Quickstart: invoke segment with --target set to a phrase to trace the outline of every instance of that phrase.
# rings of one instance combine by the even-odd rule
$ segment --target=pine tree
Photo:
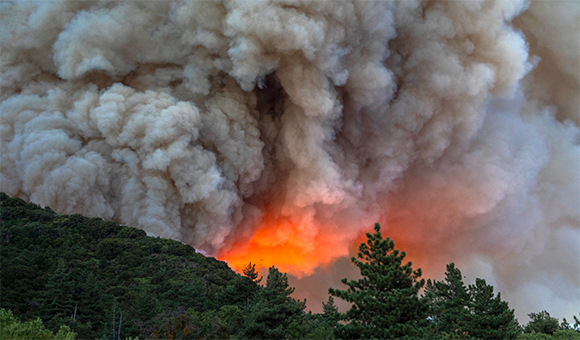
[[[334,320],[337,318],[338,314],[338,309],[332,296],[329,296],[329,298],[327,302],[322,302],[323,308],[323,314],[325,318],[330,320]]]
[[[101,281],[98,280],[93,273],[84,269],[83,274],[84,279],[80,283],[80,290],[75,302],[75,306],[77,309],[73,319],[76,321],[75,328],[75,332],[79,333],[79,338],[90,338],[91,333],[99,331],[97,328],[105,324],[106,322],[105,316],[106,312],[104,301],[107,300],[104,291],[105,289]]]
[[[251,280],[257,284],[261,282],[262,280],[262,278],[258,279],[258,273],[255,268],[255,264],[253,264],[250,262],[243,270],[243,275]]]
[[[520,332],[520,327],[514,315],[514,310],[509,308],[508,303],[501,300],[501,293],[494,297],[493,286],[487,285],[485,280],[478,278],[474,285],[469,285],[469,290],[471,298],[470,310],[470,314],[464,329],[470,336],[479,339],[514,339]]]
[[[362,279],[349,281],[345,278],[341,282],[349,286],[347,291],[328,289],[331,295],[345,300],[353,304],[352,308],[340,317],[347,323],[338,325],[337,335],[342,338],[372,338],[385,339],[421,337],[426,330],[424,326],[427,316],[427,306],[426,301],[418,296],[418,291],[426,284],[424,279],[419,280],[421,276],[421,269],[413,270],[411,262],[402,264],[406,254],[394,248],[394,242],[388,238],[383,239],[380,230],[380,224],[375,224],[375,234],[366,233],[367,242],[360,245],[358,255],[359,260],[352,258],[352,262],[360,269]]]
[[[336,305],[333,297],[329,296],[327,303],[322,302],[323,312],[321,316],[320,314],[319,322],[313,330],[309,336],[309,338],[322,339],[335,339],[334,332],[337,327],[340,314]]]
[[[528,314],[531,320],[524,328],[524,333],[542,333],[551,335],[555,332],[560,329],[559,322],[557,318],[551,317],[549,313],[545,310],[538,313],[532,313]]]
[[[233,305],[237,305],[242,308],[247,308],[250,306],[252,298],[260,288],[259,284],[263,279],[261,276],[258,280],[259,275],[255,267],[255,265],[250,262],[242,271],[242,276],[237,276],[232,285],[228,285],[222,294],[223,301],[227,301],[227,304]]]
[[[464,337],[464,331],[465,323],[469,317],[470,296],[464,283],[463,283],[461,271],[455,267],[454,263],[449,263],[447,267],[444,281],[432,281],[429,279],[425,287],[426,297],[429,302],[430,315],[435,325],[435,331],[438,333],[445,333],[452,337]]]
[[[48,279],[45,290],[42,303],[40,309],[40,313],[46,321],[47,328],[53,331],[57,331],[61,324],[72,324],[75,306],[71,292],[74,284],[67,266],[62,258],[59,258],[56,269]]]
[[[250,307],[249,313],[241,337],[246,338],[278,339],[285,338],[289,326],[294,322],[300,324],[305,314],[304,310],[306,306],[306,302],[295,299],[289,296],[294,292],[295,288],[289,286],[287,275],[279,272],[276,267],[270,267],[266,285],[255,302]]]

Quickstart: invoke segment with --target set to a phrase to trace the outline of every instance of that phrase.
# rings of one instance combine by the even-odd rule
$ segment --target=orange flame
[[[267,268],[274,265],[280,270],[300,278],[304,275],[309,275],[318,267],[329,264],[338,257],[348,255],[350,242],[341,235],[332,232],[332,228],[313,228],[309,226],[293,223],[287,217],[270,218],[266,217],[262,220],[262,225],[256,230],[249,240],[237,242],[229,249],[218,254],[218,259],[225,261],[235,270],[239,272],[251,262],[260,268]]]
[[[263,217],[260,226],[255,229],[249,238],[238,238],[230,247],[224,248],[217,254],[217,258],[227,262],[231,268],[239,272],[251,262],[260,270],[274,265],[281,271],[292,275],[298,278],[311,275],[317,268],[332,265],[339,257],[348,256],[356,256],[360,244],[367,241],[366,233],[374,233],[373,225],[363,226],[355,226],[348,228],[331,225],[322,225],[313,219],[282,216],[269,210]],[[381,219],[381,232],[384,237],[390,237],[395,243],[396,248],[407,253],[406,261],[412,261],[414,269],[422,267],[424,274],[432,274],[434,269],[440,270],[442,261],[452,261],[447,258],[443,259],[438,250],[433,248],[428,240],[430,234],[429,230],[413,219],[392,219],[385,215]]]

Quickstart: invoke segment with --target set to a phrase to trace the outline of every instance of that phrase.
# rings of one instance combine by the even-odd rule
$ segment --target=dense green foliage
[[[558,319],[551,317],[547,311],[542,311],[538,313],[530,313],[529,316],[531,320],[524,328],[524,333],[536,333],[553,334],[560,329]]]
[[[469,309],[471,298],[466,286],[463,282],[461,272],[453,263],[447,265],[444,281],[433,281],[429,279],[425,287],[426,298],[429,302],[429,313],[434,325],[435,333],[452,337],[462,337],[467,332],[466,328],[466,324],[470,317],[470,313]]]
[[[255,296],[255,300],[247,316],[252,321],[247,323],[243,332],[244,338],[277,339],[284,338],[289,325],[293,322],[300,322],[306,305],[305,302],[298,301],[290,297],[295,289],[289,287],[287,276],[279,272],[275,267],[270,267],[265,288],[260,293]]]
[[[60,214],[0,193],[0,265],[1,339],[131,339],[226,339],[230,338],[281,339],[390,338],[551,339],[580,339],[580,323],[576,315],[574,325],[553,318],[545,311],[530,314],[531,322],[522,331],[507,303],[481,278],[466,288],[459,270],[449,263],[444,281],[421,281],[421,269],[413,270],[410,262],[402,264],[406,254],[395,249],[393,241],[382,237],[379,224],[359,248],[358,259],[351,259],[361,269],[362,279],[341,281],[349,287],[347,291],[333,290],[320,315],[305,311],[306,303],[292,298],[293,288],[289,285],[287,276],[274,267],[270,267],[265,282],[251,263],[243,270],[243,275],[236,274],[224,263],[198,253],[192,248],[177,241],[148,237],[143,231],[94,218]],[[351,302],[353,307],[345,313],[339,313],[332,296]],[[418,296],[421,287],[425,287],[425,296]]]
[[[375,234],[367,233],[367,242],[360,245],[358,255],[359,260],[353,257],[352,262],[359,267],[362,279],[349,281],[345,278],[341,281],[350,288],[346,291],[330,289],[329,293],[353,304],[352,308],[340,317],[347,323],[338,325],[337,333],[340,337],[352,339],[357,338],[365,339],[370,338],[385,339],[415,337],[424,337],[426,332],[427,305],[425,299],[420,298],[418,293],[425,283],[423,279],[419,280],[421,276],[421,269],[413,271],[411,262],[403,263],[406,254],[394,248],[394,242],[388,238],[383,239],[380,230],[380,224],[375,224]]]
[[[574,315],[576,324],[572,325],[564,319],[560,325],[558,319],[552,317],[545,311],[527,314],[531,320],[522,330],[514,315],[514,311],[509,308],[507,302],[501,300],[501,294],[494,295],[492,286],[486,284],[485,280],[477,278],[474,285],[466,287],[462,279],[461,271],[452,263],[447,265],[446,278],[442,281],[434,281],[428,280],[425,289],[425,297],[428,301],[429,307],[429,319],[433,322],[435,331],[428,338],[453,339],[569,339],[580,339],[580,324]]]
[[[517,340],[580,340],[580,332],[573,330],[556,330],[553,334],[539,333],[522,333],[518,335]]]
[[[27,340],[35,339],[38,340],[76,340],[76,334],[71,331],[69,327],[64,325],[60,327],[57,333],[55,334],[45,328],[43,323],[40,318],[33,320],[22,322],[9,311],[4,310],[6,309],[0,309],[0,339]]]
[[[310,315],[304,312],[304,302],[299,303],[288,296],[292,291],[288,286],[287,277],[271,268],[267,286],[262,289],[255,277],[249,278],[235,273],[224,263],[195,252],[193,248],[176,241],[146,236],[144,231],[95,218],[87,218],[80,215],[62,215],[16,198],[10,198],[2,193],[0,197],[1,209],[0,243],[1,249],[1,295],[2,307],[8,309],[26,321],[41,318],[48,329],[55,332],[63,325],[67,325],[82,339],[130,337],[189,338],[208,337],[223,338],[239,334],[251,334],[257,337],[270,337],[270,333],[259,331],[281,321],[276,334],[283,334],[294,320],[301,325]],[[304,337],[316,327],[302,328],[298,336]],[[274,306],[284,302],[280,307]]]
[[[480,339],[514,339],[520,332],[519,325],[514,315],[514,310],[509,309],[507,302],[501,300],[501,294],[494,295],[492,286],[486,284],[486,281],[478,278],[474,285],[470,285],[469,289],[471,297],[470,313],[466,323],[466,331],[472,337]]]
[[[486,284],[485,280],[477,278],[475,284],[466,288],[462,278],[461,271],[452,263],[447,266],[445,281],[428,281],[426,287],[426,298],[429,302],[430,318],[434,324],[437,336],[443,338],[488,339],[514,339],[521,331],[519,324],[514,315],[514,310],[509,309],[507,302],[501,300],[501,294],[494,295],[492,286]]]
[[[573,325],[568,323],[565,317],[561,323],[556,318],[549,316],[551,315],[545,310],[538,313],[529,313],[530,321],[523,329],[524,333],[520,334],[516,339],[521,340],[580,340],[580,321],[575,315],[574,318],[575,322]]]

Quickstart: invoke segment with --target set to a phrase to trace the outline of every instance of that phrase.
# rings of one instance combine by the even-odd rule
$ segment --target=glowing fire
[[[292,223],[286,218],[265,218],[262,223],[249,240],[237,242],[228,250],[218,254],[218,258],[225,261],[235,270],[239,272],[251,262],[261,268],[267,268],[273,265],[282,271],[298,277],[311,274],[316,268],[333,262],[338,257],[348,255],[350,242],[343,236],[332,232],[332,228],[310,228],[304,225]]]
[[[319,222],[306,219],[280,217],[279,214],[267,213],[253,233],[249,238],[239,239],[228,248],[224,249],[216,257],[227,262],[231,268],[239,272],[250,263],[255,264],[257,268],[267,268],[271,266],[275,266],[282,271],[300,278],[312,274],[316,268],[334,263],[341,256],[356,256],[360,244],[367,241],[366,233],[374,233],[373,225],[357,226],[347,228],[329,225],[321,226]],[[381,232],[384,237],[389,237],[395,241],[395,247],[407,253],[406,261],[412,261],[414,269],[421,267],[425,274],[432,274],[435,268],[440,271],[441,255],[436,249],[432,249],[428,240],[431,233],[417,222],[410,219],[403,220],[393,219],[383,215]],[[449,262],[454,260],[445,258]],[[297,220],[302,222],[292,222]]]

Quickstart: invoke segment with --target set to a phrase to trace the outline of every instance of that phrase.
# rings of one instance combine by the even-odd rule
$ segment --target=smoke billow
[[[342,277],[343,259],[375,221],[430,275],[441,275],[447,262],[456,261],[470,275],[483,277],[494,283],[520,315],[545,309],[560,317],[575,313],[580,300],[580,163],[579,144],[580,4],[575,1],[377,1],[61,1],[0,3],[1,81],[1,190],[61,212],[97,216],[144,229],[154,235],[180,240],[225,260],[237,269],[251,261],[267,267],[273,264],[307,282],[321,273]]]

